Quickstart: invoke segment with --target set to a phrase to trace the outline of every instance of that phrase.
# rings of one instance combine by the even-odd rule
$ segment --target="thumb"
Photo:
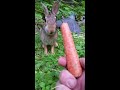
[[[75,77],[69,72],[67,70],[63,70],[62,72],[61,70],[60,76],[60,80],[61,84],[62,84],[68,87],[68,88],[72,88],[71,89],[75,87],[77,83],[77,81]]]

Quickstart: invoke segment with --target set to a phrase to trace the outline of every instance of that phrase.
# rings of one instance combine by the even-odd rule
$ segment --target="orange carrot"
[[[64,45],[65,53],[66,57],[67,67],[68,71],[76,77],[77,77],[81,76],[82,72],[81,63],[80,65],[79,57],[76,50],[73,39],[71,32],[67,23],[62,23],[61,27],[61,31]]]

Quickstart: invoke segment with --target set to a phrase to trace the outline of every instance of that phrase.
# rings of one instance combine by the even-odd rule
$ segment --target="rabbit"
[[[57,47],[58,45],[57,40],[58,36],[58,32],[56,28],[56,17],[59,7],[59,2],[57,1],[55,1],[52,7],[52,9],[50,13],[49,12],[47,6],[46,6],[42,3],[41,3],[44,9],[45,19],[45,23],[42,27],[42,30],[40,30],[40,34],[42,43],[42,47],[44,48],[44,52],[47,56],[48,54],[48,47],[46,46],[50,45],[51,47],[51,53],[54,54],[54,47]]]

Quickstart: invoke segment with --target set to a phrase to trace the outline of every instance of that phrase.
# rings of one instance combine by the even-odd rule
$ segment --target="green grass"
[[[60,56],[64,56],[64,49],[63,42],[60,30],[58,33],[58,39],[57,43],[58,41],[59,46],[55,48],[55,54],[53,55],[49,54],[48,56],[44,55],[44,50],[41,45],[40,37],[39,33],[36,32],[35,39],[35,90],[50,90],[55,87],[56,83],[59,78],[58,79],[59,75],[61,69],[62,71],[63,67],[59,66],[57,61]],[[82,35],[78,36],[75,34],[73,34],[73,37],[74,41],[79,57],[84,57],[85,55],[85,44],[84,40],[85,42],[84,32],[85,30],[83,29],[85,29],[83,25],[81,34]]]

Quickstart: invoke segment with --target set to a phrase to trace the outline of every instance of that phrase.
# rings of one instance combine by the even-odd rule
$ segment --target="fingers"
[[[64,68],[66,65],[66,58],[64,57],[60,57],[58,60],[59,65],[63,66]],[[85,69],[85,58],[80,58],[80,62],[83,68]]]
[[[76,79],[69,71],[65,70],[61,71],[60,75],[59,79],[60,77],[59,81],[60,80],[57,85],[58,86],[60,86],[55,89],[57,90],[72,90],[70,89],[75,90],[85,90],[85,71],[83,71],[83,73],[81,77],[79,77],[76,81]],[[60,65],[65,67],[66,65],[66,58],[64,57],[60,57],[58,61],[58,62]],[[83,67],[84,70],[85,68],[85,58],[80,58],[80,62],[82,67]]]
[[[74,89],[72,90],[85,90],[85,73],[84,71],[81,77],[77,79],[77,83]]]
[[[60,57],[58,60],[59,65],[63,66],[64,68],[66,65],[66,58],[64,57]]]
[[[56,90],[72,90],[70,89],[66,86],[60,83],[60,81],[58,81],[56,85]]]
[[[68,87],[68,88],[72,88],[71,89],[75,87],[77,83],[77,81],[73,75],[66,70],[63,70],[62,72],[61,70],[60,77],[59,76],[60,80],[61,84],[62,84]],[[62,89],[61,88],[61,90],[62,90]]]

